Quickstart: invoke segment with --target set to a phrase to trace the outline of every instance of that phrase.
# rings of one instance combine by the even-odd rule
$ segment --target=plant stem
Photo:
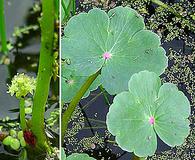
[[[104,89],[102,85],[100,85],[100,90],[102,91],[105,101],[109,107],[111,105],[108,98],[106,94],[107,94],[105,89]]]
[[[0,0],[0,31],[1,45],[1,49],[3,53],[7,53],[8,49],[7,46],[6,31],[5,15],[4,12],[4,0]]]
[[[65,13],[65,20],[68,16],[69,18],[69,13],[67,8],[66,8],[64,0],[61,0],[61,5]]]
[[[26,126],[25,113],[25,99],[24,98],[20,98],[20,124],[23,131],[27,128]]]
[[[172,8],[166,4],[159,0],[149,0],[152,2],[166,9],[167,9],[175,15],[180,18],[181,18],[183,17],[179,14]]]
[[[98,126],[96,127],[87,127],[81,128],[85,130],[92,129],[106,129],[108,127],[104,126]]]
[[[61,135],[62,141],[63,143],[63,139],[68,126],[68,123],[71,118],[72,115],[76,107],[81,99],[85,93],[89,88],[94,81],[98,76],[100,74],[101,70],[98,71],[87,79],[87,80],[80,89],[74,97],[70,103],[68,107],[64,113],[63,113],[62,118]]]
[[[79,106],[83,115],[84,116],[86,121],[87,121],[88,124],[91,129],[90,129],[93,135],[95,135],[95,133],[89,120],[86,113],[85,112],[82,108],[82,105],[79,101]]]
[[[94,122],[106,124],[106,122],[104,121],[94,119],[90,118],[87,119]]]
[[[72,0],[72,7],[73,11],[72,9],[73,15],[73,17],[76,13],[76,0]]]
[[[35,92],[33,105],[32,116],[32,131],[35,136],[36,136],[37,140],[37,148],[41,148],[41,149],[49,151],[47,140],[44,129],[44,118],[45,108],[48,97],[50,87],[50,83],[52,75],[52,71],[54,59],[53,45],[54,31],[54,19],[55,15],[54,4],[54,0],[42,0],[42,11],[43,15],[40,23],[41,27],[41,48],[40,53],[39,66],[37,80],[37,84]]]
[[[106,140],[106,142],[111,143],[117,145],[116,141],[110,140]]]
[[[86,107],[89,107],[97,98],[103,94],[101,91],[100,93],[99,93],[86,104],[81,108],[84,110],[88,108]]]
[[[176,10],[168,5],[159,0],[149,0],[152,2],[166,9],[167,9],[177,17],[183,19],[184,19],[185,23],[189,26],[194,29],[194,25],[192,24],[191,23],[191,22],[180,14],[176,12]]]
[[[146,157],[140,157],[136,156],[133,152],[132,160],[146,160]]]
[[[60,5],[60,0],[56,0],[54,1],[55,3],[55,16],[57,20],[59,17],[59,5],[60,7],[59,3]]]

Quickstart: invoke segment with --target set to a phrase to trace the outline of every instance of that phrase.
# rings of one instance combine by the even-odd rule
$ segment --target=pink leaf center
[[[150,126],[151,124],[152,126],[155,122],[155,119],[152,115],[149,119]]]
[[[103,58],[106,60],[110,59],[112,55],[111,53],[107,52],[106,51],[103,55]]]

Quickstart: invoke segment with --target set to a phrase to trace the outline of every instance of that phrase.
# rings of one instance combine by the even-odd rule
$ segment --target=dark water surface
[[[10,60],[11,58],[11,63],[9,66],[5,65],[0,65],[0,114],[0,118],[5,118],[3,117],[8,116],[12,118],[16,116],[17,115],[9,112],[10,109],[14,109],[18,107],[18,101],[15,97],[11,97],[7,92],[7,84],[12,76],[16,74],[16,72],[19,72],[26,71],[30,64],[28,61],[24,61],[28,58],[28,59],[32,59],[31,56],[36,57],[33,55],[37,55],[39,51],[39,47],[40,41],[39,37],[35,36],[37,37],[31,37],[28,41],[28,46],[25,47],[21,49],[14,49],[9,54]],[[33,4],[33,0],[7,0],[5,4],[6,23],[7,33],[8,40],[15,42],[15,37],[14,39],[12,35],[15,27],[21,27],[26,25],[27,24],[27,20],[29,13],[29,9],[32,8]],[[29,74],[34,74],[30,72]]]

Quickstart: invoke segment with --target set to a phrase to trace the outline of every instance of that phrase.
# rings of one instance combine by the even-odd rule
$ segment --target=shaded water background
[[[22,71],[26,72],[26,67],[27,69],[30,64],[31,63],[25,62],[26,57],[32,55],[33,57],[39,53],[39,47],[40,41],[39,37],[34,36],[36,37],[32,37],[30,38],[28,43],[29,45],[21,49],[18,49],[14,48],[9,55],[11,62],[10,66],[4,65],[0,65],[0,91],[1,89],[0,98],[0,118],[5,118],[3,117],[8,116],[12,118],[16,117],[17,114],[11,113],[9,111],[10,109],[14,109],[18,107],[18,101],[15,97],[11,97],[7,92],[7,85],[10,81],[11,77],[17,73],[15,72],[22,72]],[[7,29],[7,35],[8,39],[14,42],[15,40],[12,35],[15,27],[19,27],[28,25],[27,24],[27,20],[29,12],[29,10],[33,5],[33,1],[31,0],[16,0],[18,1],[12,0],[8,0],[10,1],[5,1],[5,10]],[[27,74],[33,75],[35,74],[30,72]]]
[[[19,101],[14,97],[16,96],[11,97],[7,92],[8,86],[13,76],[20,72],[26,73],[31,76],[35,76],[37,69],[38,56],[39,52],[40,44],[40,40],[39,31],[32,34],[26,35],[23,37],[24,39],[19,40],[13,37],[14,29],[16,27],[23,27],[34,23],[32,15],[30,13],[30,9],[32,10],[33,5],[35,1],[33,0],[6,0],[5,3],[6,28],[7,30],[7,38],[13,45],[14,43],[14,48],[9,52],[8,56],[10,59],[10,65],[0,65],[0,119],[4,118],[8,116],[11,119],[18,119],[18,112],[11,112],[11,110],[17,110],[19,105]],[[9,158],[18,159],[17,155],[12,154],[5,151],[3,146],[0,144],[0,159],[4,160]],[[24,45],[19,49],[16,44],[21,43]],[[0,53],[0,57],[4,54]],[[7,156],[11,154],[13,156]]]

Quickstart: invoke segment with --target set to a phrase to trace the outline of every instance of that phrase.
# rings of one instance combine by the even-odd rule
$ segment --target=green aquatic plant
[[[23,27],[15,27],[14,30],[13,37],[20,38],[22,38],[25,34],[29,34],[31,30],[32,31],[35,31],[39,29],[39,26],[35,24],[36,25],[31,25]]]
[[[25,98],[29,93],[33,95],[34,92],[36,87],[36,79],[32,77],[32,78],[28,76],[23,73],[22,74],[18,74],[13,77],[11,84],[9,87],[8,92],[11,96],[15,95],[20,101],[20,119],[21,127],[23,131],[27,129],[25,117]]]
[[[3,53],[7,53],[8,50],[7,45],[6,30],[5,16],[4,13],[4,0],[0,0],[0,32],[1,46],[1,50]]]
[[[89,156],[89,155],[82,153],[83,154],[79,153],[81,154],[78,153],[74,153],[72,154],[65,159],[68,160],[96,160],[94,158],[90,157]]]
[[[73,97],[62,116],[62,138],[63,138],[72,114],[79,101],[90,91],[90,87],[98,77],[103,87],[111,95],[117,94],[107,116],[106,122],[110,133],[116,136],[116,142],[122,149],[130,152],[134,152],[134,159],[140,159],[154,154],[157,148],[157,136],[168,145],[172,147],[177,146],[182,144],[189,133],[189,122],[188,118],[190,114],[190,105],[188,100],[182,92],[177,89],[176,85],[170,83],[166,83],[161,86],[159,75],[163,72],[167,65],[167,59],[165,55],[165,51],[160,46],[160,38],[152,32],[146,30],[144,24],[143,19],[133,10],[127,7],[118,7],[109,11],[108,14],[98,9],[93,9],[87,13],[82,13],[71,18],[64,30],[64,35],[62,39],[62,60],[67,64],[62,66],[62,76],[65,75],[62,84],[62,101],[69,102],[67,98]],[[78,77],[77,82],[83,77],[89,77],[83,82],[77,83],[77,88],[72,88],[73,92],[65,92],[66,85],[72,85],[74,81],[74,77]],[[66,71],[73,70],[71,74]],[[69,74],[70,79],[68,78],[67,74]]]
[[[26,147],[26,143],[24,138],[23,135],[23,131],[16,132],[15,130],[11,129],[9,134],[8,136],[4,138],[3,143],[4,145],[9,146],[14,150],[18,151],[21,147],[24,148],[22,147]]]
[[[66,102],[66,103],[71,101],[71,100],[74,96],[76,92],[78,92],[82,85],[87,79],[89,77],[85,76],[77,76],[77,74],[75,74],[75,71],[67,68],[63,63],[62,66],[62,71],[61,69],[62,77],[61,85],[62,87],[62,103]],[[82,98],[87,97],[90,93],[90,91],[97,89],[97,88],[100,84],[100,80],[98,77],[93,84],[90,87],[87,91]],[[67,93],[69,94],[66,94]]]
[[[99,9],[90,10],[89,13],[82,13],[72,18],[68,23],[64,30],[64,36],[62,40],[62,59],[69,59],[71,64],[68,66],[74,69],[77,75],[85,76],[89,76],[101,69],[101,81],[104,88],[112,95],[127,89],[128,77],[134,73],[144,69],[156,72],[159,76],[163,72],[167,65],[167,60],[164,49],[160,45],[160,38],[154,33],[145,29],[143,18],[134,10],[127,7],[118,7],[110,10],[108,14]],[[95,26],[97,28],[96,32],[92,31]],[[123,72],[120,72],[120,68],[123,68]],[[79,27],[80,31],[76,32]],[[113,85],[120,81],[117,85]]]
[[[163,1],[157,0],[150,0],[148,1],[152,2],[166,9],[175,15],[180,18],[182,17],[176,10],[169,6],[165,3],[161,2]],[[147,0],[145,0],[147,1],[149,0]]]
[[[18,74],[14,76],[11,82],[11,85],[9,87],[8,93],[10,93],[12,97],[13,95],[17,96],[15,97],[19,99],[26,96],[29,93],[33,95],[33,93],[36,87],[36,79],[32,77],[30,77],[28,76],[23,73],[19,74]]]
[[[56,35],[54,34],[55,20],[55,6],[54,1],[50,0],[51,1],[42,0],[42,17],[40,18],[41,38],[41,45],[39,63],[38,73],[36,79],[28,77],[24,74],[19,74],[15,76],[12,81],[12,85],[10,86],[8,91],[11,95],[15,95],[20,101],[20,126],[23,131],[25,140],[28,144],[26,147],[28,154],[28,159],[33,159],[35,154],[40,155],[44,155],[47,151],[48,155],[52,153],[53,149],[50,144],[45,132],[45,110],[50,88],[50,84],[52,76],[54,76],[56,80],[58,70],[56,68],[58,67],[57,60],[56,60],[58,56],[57,51],[54,51],[54,46],[55,48],[57,43],[56,39]],[[15,36],[22,36],[22,34],[27,33],[30,29],[36,30],[38,26],[29,26],[29,28],[18,30],[15,34]],[[33,95],[33,100],[32,104],[26,104],[27,100],[25,100],[29,93]],[[30,114],[33,116],[26,121],[25,114]]]
[[[72,16],[75,15],[76,11],[76,1],[74,0],[62,0],[61,3],[61,9],[62,23],[66,23],[69,19],[71,16],[72,14]]]
[[[123,5],[129,5],[140,13],[146,17],[146,25],[147,29],[152,30],[158,33],[158,34],[161,38],[163,35],[163,41],[167,42],[171,41],[175,39],[182,39],[184,40],[186,45],[189,46],[194,46],[193,39],[194,38],[190,36],[189,37],[188,32],[194,32],[195,28],[195,26],[193,20],[193,13],[195,12],[194,8],[195,4],[189,1],[181,0],[176,3],[161,3],[163,2],[156,3],[154,3],[158,5],[153,5],[153,1],[152,4],[150,0],[127,0],[129,1],[125,1]],[[150,12],[151,16],[147,16],[149,15],[148,8],[147,10],[148,6],[154,7],[155,11],[155,13]],[[146,10],[147,12],[144,11]]]
[[[89,77],[82,86],[73,98],[67,109],[64,113],[62,119],[62,138],[67,128],[68,122],[76,106],[80,100],[96,78],[100,76],[100,82],[107,92],[113,95],[128,89],[127,84],[130,76],[134,73],[144,70],[153,71],[159,75],[163,72],[167,65],[167,60],[164,49],[160,45],[160,38],[154,33],[145,29],[144,20],[136,11],[128,7],[116,7],[107,13],[99,9],[93,9],[88,12],[90,13],[82,13],[71,18],[64,30],[64,36],[62,39],[62,57],[67,63],[67,68],[74,70],[76,75]],[[68,94],[62,92],[62,98],[64,94]],[[94,27],[97,30],[94,32]]]
[[[37,80],[37,82],[34,96],[32,114],[31,126],[32,131],[36,138],[36,148],[42,151],[46,151],[50,153],[51,153],[51,149],[48,142],[45,132],[44,118],[45,108],[48,97],[50,87],[50,83],[53,73],[53,65],[55,62],[56,55],[55,57],[53,49],[54,37],[54,28],[55,14],[55,10],[54,1],[50,0],[49,1],[45,0],[43,0],[42,3],[42,15],[40,23],[41,29],[41,46],[39,64]]]
[[[90,157],[86,154],[82,153],[74,153],[67,157],[65,153],[64,152],[63,147],[61,150],[61,159],[64,160],[96,160],[94,158]]]
[[[131,78],[128,84],[130,90],[121,93],[116,96],[113,103],[110,107],[106,122],[109,130],[116,138],[116,142],[122,149],[130,152],[134,152],[137,156],[142,157],[150,156],[154,154],[157,148],[157,135],[167,144],[172,147],[177,146],[183,144],[184,140],[189,133],[190,128],[188,118],[190,114],[190,104],[188,100],[182,92],[177,89],[176,85],[169,83],[165,83],[162,85],[159,77],[155,73],[146,71],[141,71],[141,72],[134,74]]]

